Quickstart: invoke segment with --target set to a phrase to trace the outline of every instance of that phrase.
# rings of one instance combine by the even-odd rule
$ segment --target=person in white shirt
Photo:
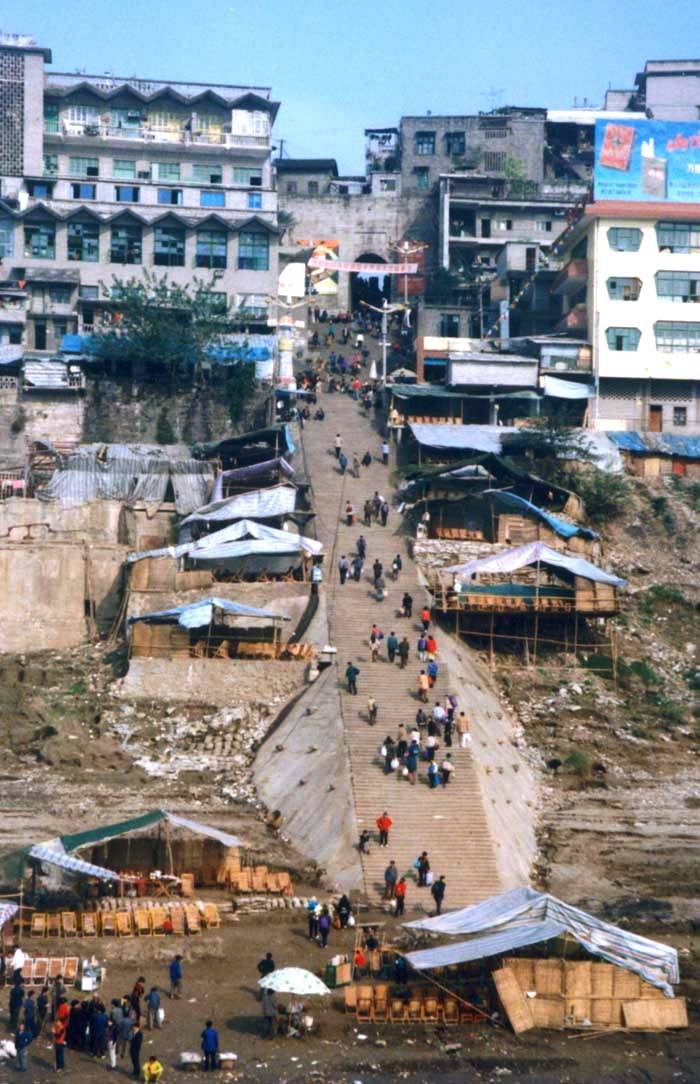
[[[18,944],[15,947],[11,962],[11,966],[13,977],[13,982],[16,986],[21,978],[26,959],[26,955]]]

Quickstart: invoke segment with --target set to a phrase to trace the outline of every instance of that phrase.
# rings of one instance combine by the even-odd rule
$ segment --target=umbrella
[[[369,380],[374,381],[378,379],[377,369],[376,362],[372,361],[370,368],[369,375]]]
[[[258,985],[263,988],[270,989],[279,993],[288,993],[300,995],[324,995],[330,993],[328,987],[316,976],[306,969],[294,967],[288,967],[273,971],[259,980]]]

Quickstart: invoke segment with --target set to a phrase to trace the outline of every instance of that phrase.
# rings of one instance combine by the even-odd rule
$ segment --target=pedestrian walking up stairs
[[[377,458],[381,441],[375,429],[350,396],[323,395],[325,422],[309,421],[303,432],[306,466],[312,481],[317,530],[326,552],[325,573],[331,643],[338,647],[337,668],[347,749],[338,755],[349,754],[358,831],[368,827],[372,837],[369,855],[362,858],[367,897],[376,902],[383,890],[385,868],[393,858],[400,874],[407,877],[406,913],[433,907],[429,889],[419,888],[413,864],[419,853],[427,850],[435,878],[446,875],[445,910],[467,905],[499,892],[501,887],[480,788],[471,753],[454,745],[450,751],[455,767],[450,785],[431,790],[427,784],[427,765],[421,761],[415,787],[398,772],[385,775],[379,750],[387,734],[395,738],[400,721],[410,730],[419,704],[415,691],[420,667],[415,649],[421,626],[418,615],[426,596],[417,579],[417,568],[409,556],[397,513],[392,509],[387,526],[347,526],[343,513],[348,499],[360,513],[366,498],[378,491],[391,503],[388,469],[376,458],[356,479],[349,471],[341,477],[333,451],[336,433],[340,432],[351,465],[353,451],[361,457],[368,448]],[[411,647],[407,669],[388,662],[384,645],[377,662],[371,663],[368,639],[371,626],[376,620],[387,638],[393,629],[400,638],[407,634]],[[342,554],[352,557],[360,532],[367,539],[367,558],[361,583],[350,580],[340,586],[337,565]],[[386,575],[388,595],[380,604],[374,599],[370,568],[378,556],[387,573],[397,552],[402,555],[403,569],[396,583]],[[426,711],[452,691],[468,709],[468,691],[453,686],[443,664]],[[378,847],[375,820],[385,809],[394,822],[386,849]],[[358,696],[345,692],[344,670],[350,659],[359,667]],[[408,619],[397,616],[405,590],[414,597],[414,618]],[[367,699],[371,694],[379,703],[378,724],[370,726],[367,720]],[[441,632],[437,628],[438,663]]]

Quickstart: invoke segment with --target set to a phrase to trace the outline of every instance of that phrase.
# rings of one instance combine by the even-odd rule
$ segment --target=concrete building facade
[[[605,93],[605,109],[641,110],[650,118],[673,121],[694,121],[700,119],[700,59],[680,59],[648,60],[645,64],[643,71],[636,74],[634,87],[627,89],[610,89]]]
[[[596,203],[589,205],[566,242],[563,265],[551,288],[563,299],[564,311],[563,323],[569,332],[585,339],[591,346],[597,394],[592,407],[592,423],[603,429],[682,433],[700,430],[700,373],[697,360],[700,355],[700,208],[692,204]]]
[[[90,329],[83,312],[95,315],[95,300],[114,275],[127,279],[151,271],[182,285],[197,277],[212,284],[212,291],[234,309],[265,321],[268,295],[276,292],[278,265],[277,198],[271,168],[271,130],[278,108],[269,88],[68,74],[46,70],[52,54],[24,35],[0,35],[0,94],[4,108],[0,114],[0,274],[8,290],[19,286],[27,292],[26,317],[12,332],[25,349],[49,352],[58,348],[63,333]]]

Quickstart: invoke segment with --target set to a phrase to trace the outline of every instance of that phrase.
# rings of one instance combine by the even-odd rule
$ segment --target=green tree
[[[620,515],[629,502],[630,494],[630,486],[624,475],[606,473],[590,465],[587,469],[576,471],[569,476],[569,485],[578,495],[584,503],[588,520],[595,525],[606,523]]]
[[[226,379],[225,391],[228,402],[228,412],[232,423],[235,427],[242,419],[247,405],[254,396],[257,388],[255,361],[240,361],[232,364]]]
[[[512,154],[507,154],[504,169],[505,176],[508,181],[512,194],[525,196],[532,192],[537,185],[529,179],[525,168],[521,160]]]
[[[163,445],[170,445],[176,443],[176,437],[168,415],[167,409],[163,407],[160,412],[157,419],[155,439],[157,443]]]
[[[93,347],[96,354],[116,367],[129,367],[132,372],[144,377],[158,377],[165,373],[170,377],[171,392],[175,391],[178,379],[184,374],[194,374],[205,359],[209,348],[217,344],[228,327],[228,310],[214,290],[214,282],[208,283],[196,279],[183,286],[167,281],[167,275],[160,277],[145,271],[142,278],[120,279],[114,276],[110,289],[102,284],[103,293],[119,303],[118,319],[93,334]]]
[[[572,425],[565,408],[553,407],[526,427],[519,429],[517,436],[517,446],[533,463],[537,472],[545,479],[555,481],[567,479],[572,469],[576,464],[591,462],[592,457],[590,449],[583,433]]]

